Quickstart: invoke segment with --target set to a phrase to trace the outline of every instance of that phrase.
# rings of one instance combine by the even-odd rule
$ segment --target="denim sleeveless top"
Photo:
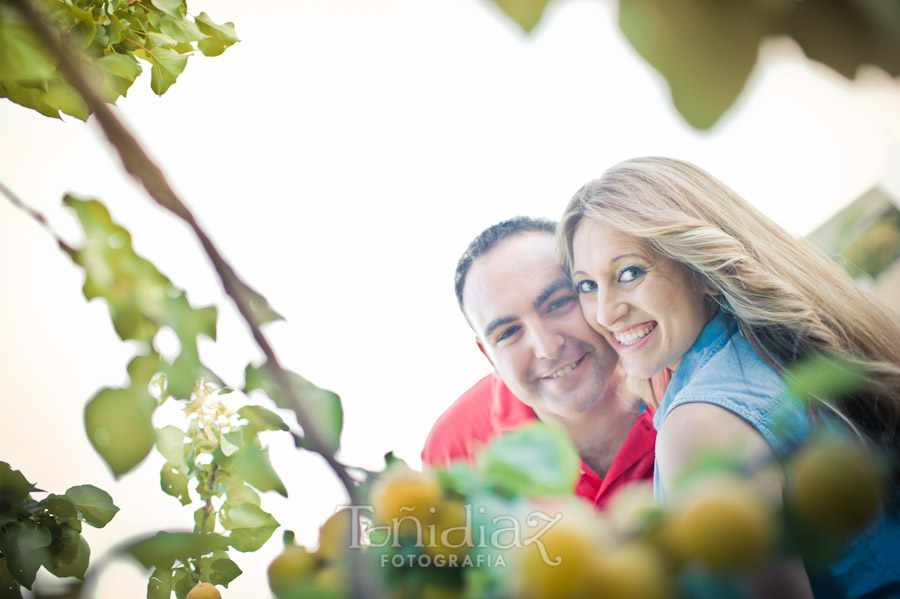
[[[668,414],[679,405],[695,402],[711,403],[732,411],[753,426],[769,443],[776,455],[783,457],[806,438],[810,431],[809,421],[801,403],[789,396],[780,375],[765,363],[739,331],[736,320],[719,312],[705,327],[693,345],[683,357],[673,375],[654,418],[654,424],[658,430]],[[900,599],[900,502],[895,498],[885,514],[849,543],[839,558],[826,569],[809,573],[815,599]],[[656,501],[665,503],[665,492],[655,463],[653,487]]]
[[[765,363],[739,331],[736,320],[719,312],[704,328],[692,346],[682,358],[670,381],[654,419],[657,430],[671,411],[682,404],[699,402],[717,405],[735,413],[754,427],[766,440],[778,456],[784,456],[808,434],[808,420],[802,405],[788,396],[782,379],[776,371]],[[654,496],[658,502],[665,503],[665,491],[661,485],[658,468],[654,468]]]

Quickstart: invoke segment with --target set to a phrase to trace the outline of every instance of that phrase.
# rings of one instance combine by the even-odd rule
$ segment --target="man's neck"
[[[636,387],[625,384],[609,387],[604,395],[588,412],[571,418],[537,414],[542,420],[551,419],[557,421],[565,428],[576,447],[582,460],[586,464],[600,476],[605,476],[620,450],[640,414],[643,398],[648,393],[652,393],[648,384],[644,381]]]

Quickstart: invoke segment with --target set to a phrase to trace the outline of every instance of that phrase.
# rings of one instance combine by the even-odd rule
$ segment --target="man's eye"
[[[512,337],[518,329],[520,327],[510,327],[501,332],[497,339],[497,343],[501,342]]]
[[[597,286],[595,282],[590,280],[582,280],[577,282],[575,286],[576,290],[579,294],[587,294],[595,290]]]
[[[622,283],[626,283],[634,281],[641,277],[645,273],[644,269],[638,266],[631,266],[620,271],[618,278],[618,282]]]
[[[575,300],[575,296],[568,295],[558,299],[550,303],[547,308],[548,312],[552,312],[560,309],[568,305]]]

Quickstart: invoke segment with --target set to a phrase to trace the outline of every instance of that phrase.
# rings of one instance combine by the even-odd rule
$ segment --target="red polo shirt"
[[[439,418],[428,435],[421,455],[423,464],[435,467],[444,467],[457,460],[466,460],[470,466],[474,465],[476,453],[504,432],[514,430],[537,418],[535,412],[516,398],[499,378],[491,374],[480,380],[451,405]],[[582,473],[575,490],[576,494],[589,500],[597,507],[602,507],[619,487],[628,482],[652,478],[656,432],[652,422],[652,412],[645,408],[637,419],[605,477],[601,477],[582,461],[581,466]],[[662,374],[655,377],[654,386],[661,395],[669,376]]]

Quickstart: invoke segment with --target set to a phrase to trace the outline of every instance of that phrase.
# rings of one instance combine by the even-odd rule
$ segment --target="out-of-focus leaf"
[[[187,464],[185,456],[186,446],[186,439],[184,431],[172,425],[167,425],[157,431],[157,437],[156,446],[159,451],[173,467],[181,471],[187,471]]]
[[[254,504],[243,503],[231,506],[227,505],[222,508],[220,521],[226,529],[231,531],[229,538],[232,547],[243,552],[250,552],[258,550],[268,540],[280,524],[269,514]]]
[[[179,19],[186,10],[186,8],[184,0],[151,0],[152,5],[167,14]]]
[[[17,11],[5,4],[0,4],[0,39],[4,40],[0,47],[0,83],[10,81],[24,81],[47,78],[55,71],[55,61],[50,53],[34,34],[29,26],[22,21]]]
[[[836,398],[844,394],[858,389],[865,382],[865,371],[859,366],[833,356],[823,355],[818,355],[792,365],[787,371],[785,376],[788,392],[794,397],[804,399],[815,397],[827,397]]]
[[[476,463],[476,471],[485,482],[507,493],[528,496],[572,494],[579,475],[580,459],[568,435],[560,426],[553,423],[537,422],[522,429],[508,433],[496,441],[480,455]]]
[[[527,32],[532,30],[539,21],[541,17],[548,0],[494,0],[499,7],[510,17],[515,21]]]
[[[0,556],[0,597],[7,599],[22,599],[21,589],[19,584],[8,569],[6,556]]]
[[[195,17],[195,22],[200,31],[207,35],[214,36],[220,38],[230,46],[240,40],[237,36],[234,23],[230,22],[222,24],[217,24],[204,12],[201,13]]]
[[[162,468],[160,474],[160,484],[163,491],[179,500],[182,505],[188,505],[191,501],[188,485],[188,479],[186,474],[178,469],[172,463],[168,462]]]
[[[339,397],[331,392],[317,387],[296,373],[285,371],[288,382],[311,420],[311,424],[316,430],[330,452],[335,453],[340,448],[340,437],[343,421],[343,413]],[[245,374],[245,389],[247,393],[257,389],[261,390],[281,408],[294,410],[294,406],[289,403],[269,371],[268,365],[257,367],[248,364]]]
[[[17,470],[12,470],[11,466],[5,462],[0,462],[0,502],[7,502],[13,506],[17,506],[33,492],[40,490],[31,483],[27,481],[23,474]]]
[[[65,496],[72,500],[81,513],[85,521],[93,527],[101,528],[108,524],[119,510],[108,493],[92,485],[87,484],[71,487],[66,491]]]
[[[172,590],[172,581],[173,573],[171,568],[165,567],[156,567],[151,574],[148,583],[147,599],[170,599]]]
[[[868,64],[877,65],[895,77],[900,75],[900,3],[894,2],[856,0],[811,0],[797,3],[787,22],[787,33],[795,39],[809,58],[822,62],[852,80],[861,66]]]
[[[268,454],[268,449],[261,449],[250,447],[244,449],[237,454],[238,459],[235,465],[238,474],[254,487],[263,492],[273,490],[286,497],[287,491],[283,483],[271,464]]]
[[[70,497],[63,495],[50,494],[40,503],[53,517],[59,523],[63,523],[75,526],[80,526],[79,517],[79,512],[75,503]]]
[[[197,558],[217,550],[224,550],[228,548],[228,539],[216,533],[205,534],[160,532],[154,536],[144,539],[130,546],[125,550],[145,567],[170,568],[176,559],[184,561],[188,558]]]
[[[738,0],[682,0],[676,3],[665,0],[621,0],[619,21],[622,31],[638,53],[667,79],[676,108],[693,127],[701,129],[709,128],[737,98],[755,64],[760,40],[775,27],[765,12],[759,10],[755,3]]]
[[[209,572],[209,582],[214,585],[228,587],[229,583],[242,573],[241,569],[230,559],[226,557],[218,557],[214,555],[209,558],[203,558],[201,561],[201,568],[205,571]]]
[[[160,22],[160,31],[178,42],[187,43],[201,40],[207,37],[193,22],[180,18],[164,17]]]
[[[52,534],[46,527],[37,525],[30,521],[21,521],[7,524],[2,535],[0,535],[0,554],[6,557],[6,565],[13,578],[20,584],[30,590],[38,570],[49,554],[47,548],[52,540]]]
[[[98,200],[81,200],[67,195],[63,202],[74,209],[85,231],[86,241],[82,248],[71,252],[72,259],[86,270],[84,293],[87,298],[101,297],[107,300],[116,331],[122,339],[131,339],[143,342],[149,347],[161,327],[170,326],[181,342],[181,351],[172,364],[162,368],[167,376],[167,392],[178,398],[187,399],[192,392],[195,381],[201,377],[214,378],[200,363],[196,336],[203,335],[215,340],[217,313],[214,307],[192,308],[183,291],[177,288],[148,261],[135,253],[132,247],[130,233],[114,222],[105,207]]]
[[[124,389],[111,389],[107,388],[102,390],[90,400],[85,409],[85,426],[91,443],[117,477],[137,466],[149,453],[155,442],[155,432],[151,419],[156,403],[150,396],[132,388]]]
[[[248,421],[248,427],[257,433],[261,431],[289,430],[288,426],[281,417],[270,410],[259,406],[251,405],[247,405],[240,408],[237,413],[241,417]]]
[[[63,562],[52,568],[47,568],[51,573],[60,578],[67,577],[75,577],[83,581],[89,564],[90,556],[90,549],[88,544],[82,536],[78,535],[74,541],[77,549],[74,556],[69,560]]]

